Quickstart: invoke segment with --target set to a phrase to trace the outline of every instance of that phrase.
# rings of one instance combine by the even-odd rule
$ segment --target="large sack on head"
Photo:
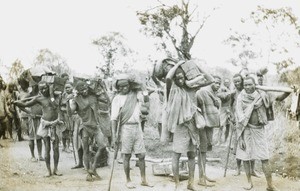
[[[195,60],[189,60],[181,64],[181,68],[182,68],[185,74],[186,79],[186,85],[189,87],[195,87],[199,86],[199,81],[205,81],[205,78],[199,67],[200,64],[199,61]]]
[[[156,63],[154,67],[153,74],[157,79],[161,80],[166,77],[167,72],[166,68],[169,66],[172,67],[176,65],[177,61],[171,58],[166,58],[161,60]]]

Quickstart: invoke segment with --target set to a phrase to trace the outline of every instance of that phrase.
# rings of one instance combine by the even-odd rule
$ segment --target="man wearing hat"
[[[121,144],[122,142],[121,152],[124,156],[123,161],[124,169],[126,176],[126,184],[127,188],[132,189],[136,187],[131,180],[130,175],[130,162],[131,154],[134,152],[139,160],[139,166],[141,174],[142,179],[141,186],[150,186],[146,180],[145,165],[145,154],[146,152],[143,138],[143,134],[141,126],[140,116],[143,103],[143,97],[137,86],[134,86],[134,82],[130,80],[130,76],[123,74],[118,76],[115,83],[115,86],[118,92],[118,93],[114,98],[112,102],[111,112],[111,116],[112,126],[114,137],[117,137],[116,133],[118,124],[121,131]]]

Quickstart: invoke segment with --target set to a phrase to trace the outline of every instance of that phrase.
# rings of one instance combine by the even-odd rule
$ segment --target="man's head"
[[[250,94],[254,92],[255,90],[255,79],[253,77],[249,76],[247,77],[245,77],[244,82],[244,88],[246,92],[246,93]]]
[[[212,84],[211,85],[211,86],[213,90],[214,92],[215,90],[215,92],[219,90],[221,83],[221,77],[219,76],[212,76],[214,77],[214,81],[216,81]]]
[[[71,94],[73,90],[73,85],[69,82],[68,81],[65,85],[65,91],[67,94]]]
[[[165,82],[165,79],[168,73],[171,69],[176,63],[177,62],[173,59],[169,58],[166,58],[160,61],[156,64],[155,63],[154,72],[154,76],[161,81]]]
[[[230,88],[230,80],[227,78],[225,78],[223,83],[226,88]]]
[[[115,86],[119,94],[124,95],[128,94],[130,91],[130,81],[129,83],[130,76],[126,74],[120,74],[119,77],[118,75],[115,83]]]
[[[38,85],[38,88],[40,92],[43,96],[48,97],[50,95],[49,88],[46,82],[44,81],[40,81]]]
[[[78,94],[84,97],[88,96],[88,87],[86,83],[87,82],[79,81],[76,86],[76,91],[77,89]]]
[[[15,84],[11,83],[9,84],[8,85],[8,91],[9,93],[13,93],[13,91],[14,91],[16,87],[15,88]]]
[[[263,75],[259,73],[257,73],[256,77],[257,75],[257,79],[258,85],[263,85],[264,79]]]
[[[186,79],[185,80],[185,75],[183,70],[179,67],[175,72],[174,79],[174,83],[179,87],[184,87]]]
[[[63,73],[62,75],[61,73],[61,78],[68,80],[69,80],[69,75],[67,73]]]
[[[240,91],[244,88],[243,85],[243,78],[241,74],[235,74],[233,77],[233,82],[236,89]]]

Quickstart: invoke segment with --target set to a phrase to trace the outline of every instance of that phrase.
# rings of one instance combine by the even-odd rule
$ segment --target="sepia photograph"
[[[226,0],[112,0],[108,1],[84,0],[12,0],[0,2],[0,191],[135,191],[300,191],[300,6],[297,0]]]

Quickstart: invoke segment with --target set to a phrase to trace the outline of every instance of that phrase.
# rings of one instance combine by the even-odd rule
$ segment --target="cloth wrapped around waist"
[[[265,126],[263,125],[253,125],[249,123],[248,123],[247,127],[255,129],[261,129]]]
[[[38,129],[37,134],[38,135],[44,138],[45,137],[50,137],[50,138],[52,141],[55,140],[56,134],[56,127],[58,124],[59,120],[57,119],[53,121],[47,121],[41,118],[40,125]]]

